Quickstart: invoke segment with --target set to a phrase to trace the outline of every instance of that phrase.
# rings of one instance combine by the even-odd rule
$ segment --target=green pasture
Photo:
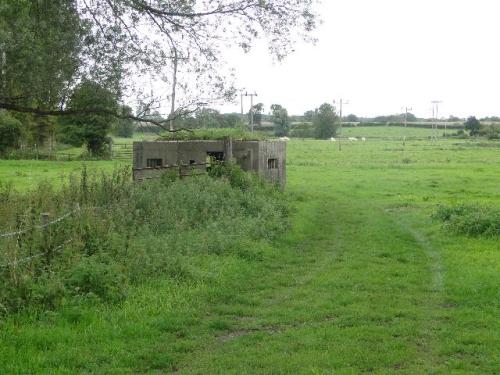
[[[440,126],[437,131],[430,129],[414,127],[390,126],[358,126],[356,127],[343,127],[342,132],[342,136],[349,137],[362,137],[369,138],[373,137],[378,138],[402,138],[404,137],[425,138],[432,137],[435,133],[437,137],[442,137],[444,134],[444,129]],[[448,129],[446,133],[449,135],[456,133],[456,130],[450,130]]]
[[[0,373],[5,374],[319,374],[500,374],[500,241],[495,237],[468,237],[447,231],[432,215],[439,205],[474,203],[500,208],[500,143],[481,140],[448,140],[428,141],[409,141],[404,148],[399,140],[373,140],[345,143],[340,152],[335,142],[293,140],[288,144],[287,191],[293,208],[291,229],[270,246],[259,250],[259,258],[199,253],[185,258],[186,268],[195,276],[185,281],[163,274],[133,289],[122,304],[115,305],[83,303],[44,313],[26,313],[0,321]],[[41,175],[57,176],[78,167],[79,163],[27,162],[19,163],[0,161],[0,178],[24,187]],[[384,129],[384,135],[401,129],[366,128],[344,128],[344,135],[371,137]],[[105,161],[91,165],[108,169],[114,163]],[[431,130],[411,129],[420,135]],[[30,176],[24,174],[27,170],[39,172]]]
[[[59,157],[58,161],[46,160],[0,160],[0,184],[11,184],[17,190],[24,191],[34,186],[39,182],[43,180],[48,181],[56,185],[59,184],[70,175],[79,175],[85,163],[90,173],[111,172],[116,166],[131,164],[131,155],[129,161],[124,158],[119,158],[116,160],[78,160],[85,152],[85,148],[69,147],[64,147],[59,149],[55,152]],[[149,133],[135,133],[133,138],[124,138],[114,137],[113,142],[115,145],[114,150],[118,153],[123,150],[131,152],[132,142],[137,141],[157,139],[156,135]]]
[[[136,141],[145,141],[157,139],[159,136],[152,133],[135,132],[133,136],[128,138],[120,137],[112,137],[113,145],[113,150],[120,150],[124,147],[131,147],[132,143]],[[77,158],[86,153],[85,147],[62,147],[56,150],[56,154],[62,159],[69,158],[73,159]]]
[[[123,165],[130,164],[125,162],[108,160],[96,161],[54,161],[20,160],[0,160],[0,185],[11,184],[14,189],[21,191],[25,191],[35,187],[41,181],[47,181],[57,186],[71,175],[79,176],[82,170],[84,165],[86,165],[90,173],[98,174],[110,172],[116,167]]]

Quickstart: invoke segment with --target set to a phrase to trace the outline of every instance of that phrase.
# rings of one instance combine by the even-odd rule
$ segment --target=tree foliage
[[[349,115],[345,117],[345,121],[350,122],[358,122],[359,120],[359,118],[354,114],[349,114]]]
[[[278,104],[271,105],[272,120],[274,124],[275,130],[275,136],[285,136],[289,135],[290,125],[287,109]]]
[[[324,103],[316,110],[313,119],[313,125],[315,133],[315,137],[318,139],[327,139],[331,137],[335,136],[337,127],[336,124],[337,117],[335,113],[334,107],[328,103]]]
[[[21,122],[11,116],[5,111],[0,111],[0,153],[4,153],[10,149],[19,147],[21,140],[22,133],[21,128]]]
[[[191,129],[212,128],[236,128],[242,125],[240,115],[234,113],[222,114],[217,110],[209,108],[203,108],[195,113],[178,120],[176,123],[182,127]]]
[[[114,123],[113,130],[113,134],[119,137],[130,138],[134,135],[135,125],[133,120],[129,118],[126,118],[126,116],[132,115],[132,108],[123,104],[119,109],[124,118],[118,118]]]
[[[404,121],[405,115],[405,113],[398,113],[400,114],[378,116],[371,120],[374,122],[385,123],[400,123]],[[413,122],[418,120],[416,116],[409,112],[406,114],[406,118],[408,122]]]
[[[65,117],[61,122],[60,132],[62,141],[75,146],[86,146],[90,154],[96,156],[105,153],[105,146],[107,143],[107,135],[114,125],[116,118],[107,113],[118,111],[118,104],[113,93],[94,82],[89,81],[85,81],[76,88],[68,103],[69,110],[78,110],[82,108],[92,108],[105,111],[105,113],[92,113],[81,115],[73,115]]]
[[[305,112],[303,116],[304,120],[307,121],[311,122],[313,119],[315,111],[313,110],[309,110]]]
[[[83,62],[80,57],[85,26],[79,15],[76,2],[67,0],[40,0],[36,1],[18,0],[10,0],[0,5],[0,49],[1,53],[0,70],[0,101],[34,108],[53,109],[63,104],[75,77],[76,73],[82,66]]]
[[[473,136],[477,135],[480,133],[481,127],[480,121],[475,118],[477,117],[471,116],[465,121],[464,126],[467,131],[468,130],[470,135]]]
[[[177,117],[196,107],[197,102],[230,97],[234,93],[231,73],[224,63],[222,53],[229,46],[237,46],[247,52],[257,38],[267,39],[271,55],[280,60],[292,51],[294,43],[299,39],[312,40],[309,33],[316,28],[316,16],[313,11],[315,0],[173,0],[10,0],[0,6],[0,49],[6,53],[1,56],[0,83],[0,108],[43,115],[68,114],[68,101],[79,82],[92,81],[109,90],[119,99],[133,97],[143,104],[144,110],[139,117],[144,118],[166,99],[173,101],[174,90],[169,90],[164,87],[179,87],[177,110],[169,117]],[[166,97],[144,88],[144,82],[157,81],[161,92],[170,92]],[[79,115],[86,116],[84,108],[80,107]],[[88,113],[96,108],[85,108]],[[169,122],[167,117],[160,125]]]
[[[263,124],[262,123],[262,117],[264,110],[264,104],[262,103],[258,103],[253,106],[248,113],[248,118],[250,122],[251,119],[252,113],[253,111],[253,123],[259,125]]]

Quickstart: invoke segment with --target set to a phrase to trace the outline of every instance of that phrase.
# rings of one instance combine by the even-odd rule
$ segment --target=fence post
[[[42,226],[46,226],[49,222],[49,213],[41,213],[40,216],[41,224]]]
[[[43,234],[44,244],[47,251],[46,254],[46,259],[47,265],[50,265],[52,256],[50,248],[49,237],[48,233],[47,231],[51,228],[48,226],[49,222],[50,214],[46,212],[47,213],[41,213],[40,216],[40,220],[42,228],[41,229]]]
[[[113,140],[110,136],[109,138],[109,144],[108,142],[109,153],[110,159],[113,159]]]

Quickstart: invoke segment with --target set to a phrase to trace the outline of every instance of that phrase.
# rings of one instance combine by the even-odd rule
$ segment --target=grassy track
[[[189,282],[178,283],[161,275],[149,284],[136,288],[122,306],[85,306],[43,314],[36,319],[31,316],[14,317],[3,323],[0,330],[0,367],[3,373],[72,374],[76,373],[123,374],[175,372],[181,374],[392,374],[496,374],[500,372],[500,243],[496,238],[468,238],[446,233],[430,216],[437,204],[470,201],[498,205],[500,194],[500,154],[496,143],[448,141],[432,145],[427,142],[411,142],[404,150],[398,142],[347,143],[340,154],[332,142],[292,141],[289,146],[288,187],[296,206],[292,230],[256,259],[244,259],[240,257],[200,255],[189,259],[196,276]]]

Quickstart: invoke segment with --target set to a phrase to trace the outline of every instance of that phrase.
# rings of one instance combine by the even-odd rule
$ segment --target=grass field
[[[358,126],[356,127],[344,127],[342,130],[342,135],[346,137],[352,136],[357,137],[364,137],[369,138],[373,137],[378,138],[402,138],[403,136],[410,137],[427,138],[433,136],[433,130],[424,128],[407,127],[407,128],[395,126]],[[437,137],[441,137],[444,133],[444,129],[439,128],[436,133]],[[449,135],[456,132],[456,130],[447,130],[447,134]]]
[[[466,202],[500,207],[500,144],[485,141],[443,140],[433,144],[427,141],[410,141],[404,149],[398,141],[371,141],[345,144],[340,153],[331,141],[290,141],[288,148],[288,192],[295,207],[290,231],[261,252],[261,257],[246,259],[237,256],[200,254],[189,258],[189,269],[196,276],[185,282],[161,276],[132,290],[124,303],[117,305],[83,304],[33,316],[26,314],[9,318],[0,323],[0,374],[136,374],[140,373],[217,374],[496,374],[500,373],[500,243],[497,238],[467,237],[449,232],[431,216],[439,205]],[[1,161],[0,168],[2,179],[12,168]],[[23,176],[14,176],[13,181],[20,184]],[[68,163],[61,171],[78,165]],[[108,169],[110,162],[101,162]]]
[[[45,161],[25,160],[0,160],[0,184],[11,184],[16,190],[25,191],[33,187],[41,181],[47,181],[56,185],[59,184],[70,175],[74,175],[79,176],[85,163],[90,173],[110,172],[117,166],[128,164],[120,161]]]
[[[85,152],[84,148],[71,147],[59,150],[57,154],[71,157],[72,161],[53,161],[49,160],[45,161],[27,160],[0,160],[0,184],[11,183],[17,190],[24,191],[34,186],[40,181],[45,180],[57,185],[71,174],[80,175],[84,163],[91,173],[109,172],[118,166],[130,164],[127,160],[120,158],[117,160],[104,160],[100,161],[90,160],[84,162],[76,159]],[[127,150],[131,151],[131,146],[134,141],[149,140],[157,138],[157,136],[150,133],[136,133],[133,138],[113,138],[113,143],[119,145],[117,147],[120,151],[126,144]]]

